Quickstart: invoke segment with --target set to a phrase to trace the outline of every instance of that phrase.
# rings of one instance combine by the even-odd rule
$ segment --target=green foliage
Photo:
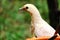
[[[58,6],[59,8],[58,9],[60,10],[60,0],[58,0]]]
[[[38,8],[39,11],[39,10],[42,16],[43,19],[45,19],[46,21],[49,22],[49,19],[48,19],[48,7],[47,7],[47,3],[46,0],[0,0],[1,2],[0,2],[0,40],[25,40],[26,38],[31,37],[30,30],[29,29],[30,29],[30,21],[31,21],[31,18],[30,15],[27,12],[20,13],[18,11],[20,7],[22,7],[23,5],[27,3],[31,3],[37,6],[36,7]],[[60,3],[59,3],[60,4]],[[60,5],[59,6],[60,6]]]

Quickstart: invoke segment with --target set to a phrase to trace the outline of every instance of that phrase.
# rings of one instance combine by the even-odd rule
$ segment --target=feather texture
[[[28,11],[31,16],[31,26],[35,28],[34,30],[34,34],[38,37],[44,36],[48,36],[52,37],[53,36],[55,32],[54,28],[53,28],[44,20],[42,18],[39,11],[38,10],[33,4],[27,4],[23,6],[22,9],[25,9],[23,10]],[[25,8],[28,7],[28,9]]]

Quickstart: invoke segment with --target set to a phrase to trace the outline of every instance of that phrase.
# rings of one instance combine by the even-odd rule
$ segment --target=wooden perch
[[[27,40],[47,40],[51,37],[47,36],[42,36],[44,37],[34,38],[36,37],[30,38],[25,39]],[[56,39],[55,37],[55,40],[60,40],[60,36],[59,35]]]

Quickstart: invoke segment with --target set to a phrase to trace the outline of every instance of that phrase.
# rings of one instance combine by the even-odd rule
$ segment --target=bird
[[[35,35],[35,37],[36,37],[49,36],[50,36],[50,38],[54,35],[55,31],[55,29],[51,26],[42,18],[40,13],[37,7],[33,4],[27,4],[23,5],[20,9],[19,7],[19,10],[23,10],[27,12],[29,12],[29,13],[31,17],[31,33]]]

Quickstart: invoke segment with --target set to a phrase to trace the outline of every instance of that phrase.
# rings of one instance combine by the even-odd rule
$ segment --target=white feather
[[[54,35],[55,31],[47,22],[43,20],[38,10],[34,5],[30,4],[27,4],[23,6],[24,9],[27,5],[28,9],[25,9],[29,12],[30,12],[31,15],[32,13],[31,17],[32,21],[31,19],[31,25],[35,27],[35,28],[34,32],[37,37],[45,36],[49,36],[52,37]]]

